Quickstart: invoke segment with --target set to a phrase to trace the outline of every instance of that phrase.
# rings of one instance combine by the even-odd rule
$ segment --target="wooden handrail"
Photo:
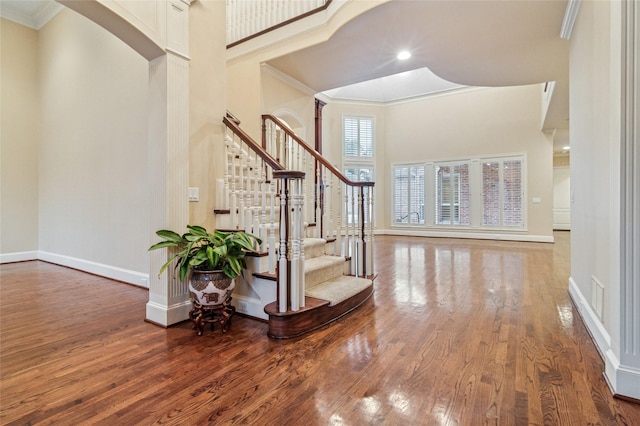
[[[320,163],[340,179],[345,184],[356,187],[371,187],[375,186],[375,182],[356,182],[352,181],[342,174],[343,173],[330,163],[320,154],[312,148],[292,131],[282,122],[274,116],[269,114],[266,114],[262,116],[263,121],[269,119],[279,126],[286,134],[292,138],[310,154]]]
[[[259,156],[274,170],[284,170],[285,168],[274,158],[267,152],[263,148],[260,144],[258,144],[247,134],[232,120],[225,116],[223,119],[223,123],[229,128],[245,143]]]

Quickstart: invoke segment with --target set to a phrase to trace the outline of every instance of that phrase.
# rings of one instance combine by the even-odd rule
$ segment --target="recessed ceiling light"
[[[411,57],[411,53],[409,51],[403,50],[398,53],[397,58],[399,60],[406,60],[410,58]]]
[[[570,150],[570,146],[563,146],[562,149],[565,150]]]

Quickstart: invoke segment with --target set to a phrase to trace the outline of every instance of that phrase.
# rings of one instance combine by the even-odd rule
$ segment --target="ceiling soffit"
[[[391,1],[368,11],[350,21],[342,27],[328,41],[268,61],[269,65],[275,68],[317,91],[323,91],[420,68],[427,67],[441,78],[460,85],[483,86],[503,86],[539,83],[558,79],[565,75],[568,64],[568,41],[559,37],[567,1]],[[413,55],[409,60],[401,62],[395,59],[399,49],[410,49]]]

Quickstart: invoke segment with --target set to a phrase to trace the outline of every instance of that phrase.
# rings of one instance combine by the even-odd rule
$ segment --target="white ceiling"
[[[357,17],[342,27],[326,42],[268,61],[269,65],[287,74],[318,92],[415,69],[426,67],[442,78],[458,84],[477,86],[498,86],[543,83],[563,76],[568,65],[568,42],[559,37],[567,0],[477,1],[400,1],[387,2]],[[401,48],[410,50],[413,56],[408,61],[398,61],[395,56]]]
[[[545,127],[568,129],[568,56],[569,42],[560,36],[568,0],[526,0],[514,1],[492,0],[420,1],[394,0],[380,5],[357,17],[342,27],[326,42],[267,61],[268,65],[290,76],[316,91],[325,92],[331,97],[386,102],[397,99],[463,86],[506,86],[533,84],[557,81]],[[396,54],[403,49],[411,50],[412,57],[405,61],[396,60]],[[558,142],[566,145],[567,139]]]
[[[467,86],[461,85],[444,80],[437,76],[427,68],[420,68],[415,70],[400,73],[325,91],[323,93],[331,98],[349,100],[386,103],[430,94],[443,93],[462,88]]]

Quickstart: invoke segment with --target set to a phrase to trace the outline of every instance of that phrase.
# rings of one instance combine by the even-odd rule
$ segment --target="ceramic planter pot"
[[[213,306],[223,304],[230,304],[232,293],[235,287],[235,281],[224,274],[221,270],[211,271],[204,271],[192,270],[189,281],[189,289],[192,300],[203,306]]]

